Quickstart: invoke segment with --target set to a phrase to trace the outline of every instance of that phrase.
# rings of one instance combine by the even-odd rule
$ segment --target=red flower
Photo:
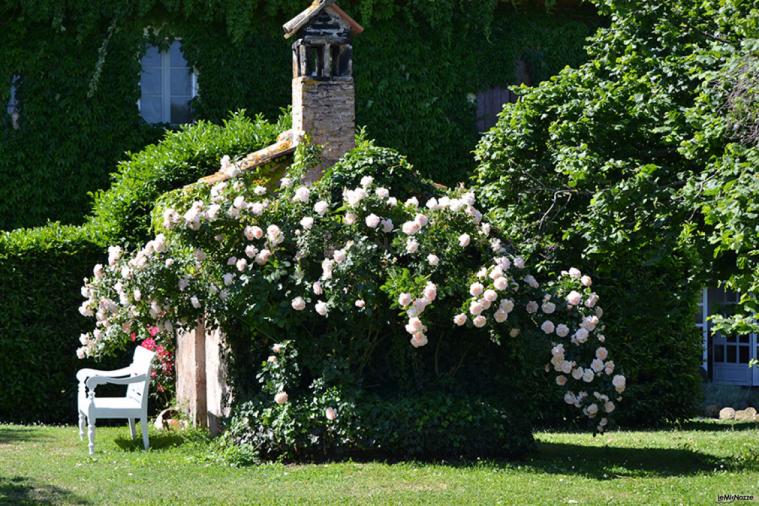
[[[151,338],[155,337],[159,332],[159,328],[156,326],[149,326],[148,329]]]
[[[154,351],[156,348],[156,343],[153,338],[149,338],[144,340],[141,344],[141,346],[149,350]]]

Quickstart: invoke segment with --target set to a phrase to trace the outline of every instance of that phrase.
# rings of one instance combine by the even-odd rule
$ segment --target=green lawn
[[[754,494],[759,501],[759,423],[732,424],[695,420],[681,430],[638,432],[615,432],[599,437],[569,433],[539,433],[539,450],[525,461],[501,463],[344,463],[320,465],[269,465],[234,468],[209,459],[209,443],[199,434],[178,435],[151,433],[154,448],[144,453],[128,437],[128,428],[99,428],[95,458],[88,457],[86,443],[79,441],[76,427],[0,425],[0,503],[89,504],[157,503],[164,504],[283,504],[294,503],[337,504],[351,503],[372,504],[428,503],[441,504],[714,504],[719,494]]]

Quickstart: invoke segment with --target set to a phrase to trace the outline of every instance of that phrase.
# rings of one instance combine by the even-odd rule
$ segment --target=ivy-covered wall
[[[89,192],[108,187],[110,173],[126,151],[136,151],[159,138],[163,129],[143,123],[138,112],[140,61],[146,42],[181,36],[186,57],[198,69],[200,94],[194,105],[197,117],[217,122],[228,116],[229,110],[245,109],[252,115],[260,111],[273,120],[290,101],[291,58],[289,44],[282,36],[280,25],[304,7],[306,0],[221,0],[212,4],[198,0],[170,1],[152,0],[99,2],[42,0],[33,4],[17,1],[0,4],[0,84],[0,101],[4,113],[13,75],[21,76],[17,91],[20,111],[19,129],[14,129],[7,113],[0,120],[0,230],[43,224],[50,219],[72,224],[82,223],[91,203]],[[533,81],[543,80],[566,65],[576,65],[584,59],[583,42],[598,20],[578,10],[552,12],[543,5],[530,8],[492,0],[465,2],[450,0],[396,2],[392,0],[352,0],[340,4],[367,27],[355,41],[355,70],[357,97],[357,120],[379,144],[399,149],[425,174],[448,185],[466,179],[474,161],[470,153],[478,139],[472,93],[514,81],[514,59],[527,61]]]

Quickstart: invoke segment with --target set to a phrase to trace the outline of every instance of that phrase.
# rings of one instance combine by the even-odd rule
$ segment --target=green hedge
[[[3,387],[0,391],[0,420],[57,422],[73,420],[75,416],[76,386],[74,375],[77,368],[94,365],[75,358],[79,334],[92,328],[92,321],[81,316],[77,310],[82,300],[80,292],[83,277],[91,275],[94,264],[103,261],[108,244],[129,242],[136,244],[145,240],[149,233],[149,212],[160,195],[216,171],[222,155],[239,156],[270,144],[280,132],[288,127],[287,116],[275,125],[261,119],[249,120],[242,113],[232,116],[222,127],[205,122],[166,135],[161,142],[133,155],[118,166],[111,189],[95,196],[94,212],[83,226],[67,226],[54,223],[37,229],[21,229],[0,234],[0,370],[3,374]]]
[[[281,25],[308,3],[302,0],[243,3],[227,0],[210,4],[193,0],[103,4],[81,1],[67,2],[64,10],[53,0],[43,0],[31,6],[13,1],[0,5],[0,104],[7,104],[11,75],[22,76],[17,95],[21,106],[20,130],[12,129],[7,114],[0,114],[0,188],[4,188],[0,206],[0,230],[42,225],[48,220],[80,225],[91,204],[88,193],[109,187],[109,173],[125,151],[136,151],[159,138],[163,129],[144,124],[135,104],[139,97],[140,56],[146,42],[181,36],[187,59],[198,69],[200,95],[193,104],[198,118],[220,123],[232,110],[244,109],[273,118],[291,102],[291,42],[283,39]],[[503,86],[514,81],[514,59],[521,57],[530,64],[533,80],[543,80],[566,65],[583,61],[582,43],[591,30],[586,21],[480,0],[465,8],[456,0],[398,2],[394,0],[362,0],[343,4],[367,29],[354,43],[358,125],[364,125],[379,144],[405,152],[422,172],[447,185],[466,178],[474,163],[470,154],[478,139],[470,95],[495,85]],[[144,26],[162,27],[159,35],[144,37]]]

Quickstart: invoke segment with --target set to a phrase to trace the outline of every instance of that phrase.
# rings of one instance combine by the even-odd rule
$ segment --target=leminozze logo
[[[752,495],[728,494],[723,495],[718,495],[717,499],[717,503],[730,503],[740,501],[754,501],[754,496]]]

